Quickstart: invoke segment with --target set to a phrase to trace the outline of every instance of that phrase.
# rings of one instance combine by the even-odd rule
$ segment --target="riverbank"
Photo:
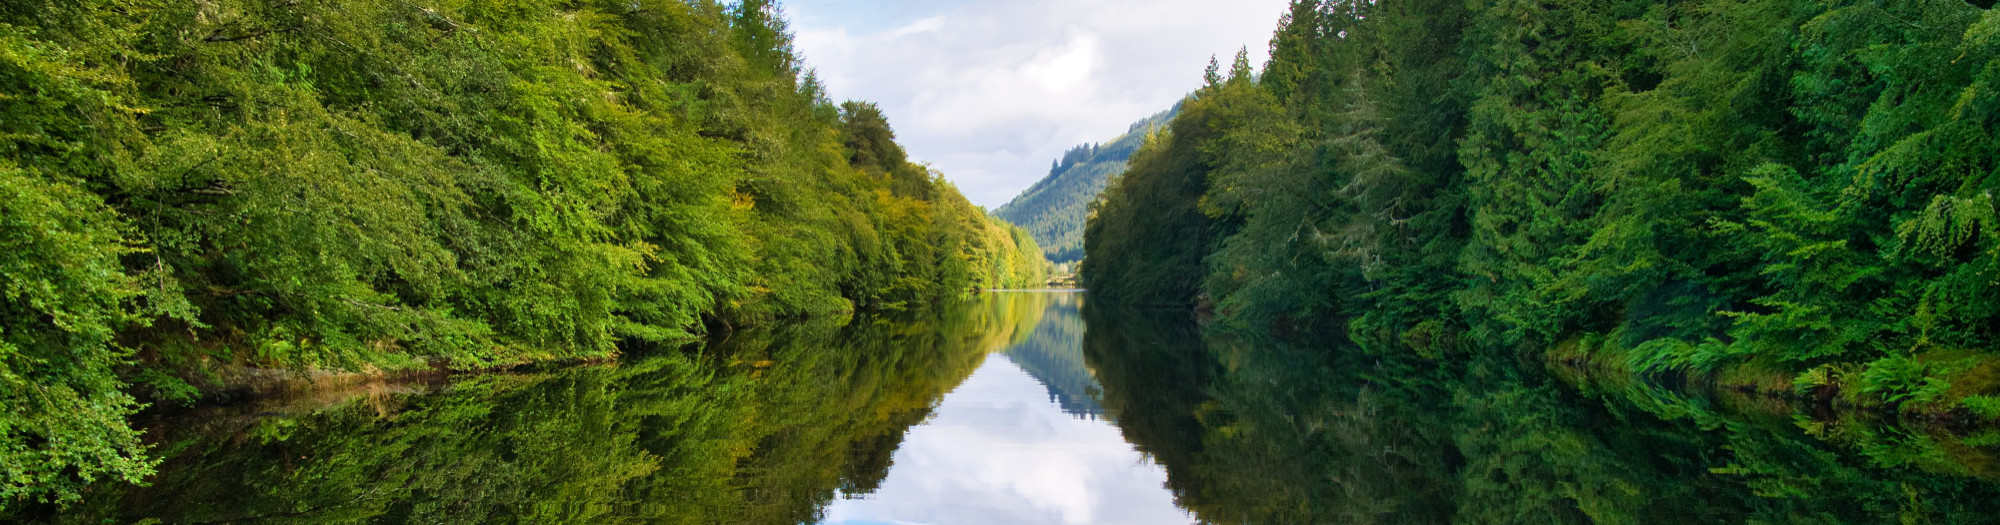
[[[1585,394],[1621,398],[1666,419],[1692,419],[1705,425],[1728,421],[1800,429],[1810,436],[1859,453],[1884,466],[1909,466],[1933,473],[2000,481],[2000,454],[1992,448],[2000,444],[2000,424],[1967,405],[1979,403],[1979,393],[2000,367],[2000,361],[1939,353],[1915,356],[1918,361],[1954,371],[1938,380],[1949,384],[1936,399],[1922,402],[1884,403],[1870,401],[1864,391],[1864,372],[1844,371],[1822,384],[1815,378],[1794,379],[1779,369],[1747,362],[1700,374],[1638,374],[1612,353],[1582,353],[1573,341],[1542,353],[1543,362],[1552,374]]]
[[[1694,386],[1778,400],[1809,407],[1820,413],[1865,413],[1944,425],[1956,428],[1990,426],[2000,423],[2000,408],[1991,392],[2000,391],[2000,357],[1990,353],[1964,350],[1935,350],[1870,364],[1839,363],[1823,365],[1796,374],[1780,364],[1748,360],[1718,366],[1714,370],[1649,372],[1635,368],[1629,353],[1612,348],[1594,349],[1580,338],[1572,338],[1544,352],[1543,359],[1553,366],[1574,370],[1596,379],[1624,376],[1635,380],[1669,378]]]

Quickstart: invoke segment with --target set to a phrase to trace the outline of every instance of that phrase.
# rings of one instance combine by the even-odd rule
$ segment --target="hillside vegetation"
[[[75,500],[78,487],[97,479],[139,480],[154,464],[124,420],[140,398],[190,400],[227,370],[249,367],[375,371],[427,367],[480,368],[547,359],[608,357],[624,346],[688,340],[709,325],[902,307],[983,288],[1043,283],[1046,264],[1027,232],[989,218],[936,173],[908,161],[879,109],[867,103],[833,104],[799,62],[777,10],[761,0],[729,5],[707,0],[511,1],[300,0],[291,1],[20,0],[0,3],[0,407],[0,503]]]
[[[1687,1],[1299,0],[1280,24],[1261,73],[1241,53],[1233,64],[1218,64],[1165,132],[1138,149],[1126,174],[1107,189],[1087,227],[1081,277],[1098,298],[1129,304],[1213,305],[1231,323],[1346,336],[1373,352],[1410,352],[1436,360],[1463,360],[1467,352],[1535,351],[1621,371],[1700,377],[1838,404],[1975,418],[2000,418],[2000,229],[1994,202],[2000,171],[2000,14],[1962,1],[1691,0]]]
[[[1178,108],[1159,113],[1131,125],[1126,133],[1106,143],[1080,145],[1065,152],[1062,157],[1054,162],[1049,174],[1006,204],[993,211],[995,216],[1026,229],[1041,246],[1050,261],[1058,264],[1075,262],[1083,257],[1082,233],[1089,204],[1095,200],[1110,180],[1123,173],[1129,156],[1142,144],[1147,133],[1164,126]]]

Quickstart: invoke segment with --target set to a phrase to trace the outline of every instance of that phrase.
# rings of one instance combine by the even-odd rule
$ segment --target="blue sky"
[[[1227,61],[1239,48],[1248,47],[1255,63],[1262,65],[1270,38],[1287,0],[1063,0],[915,1],[795,0],[782,4],[808,66],[816,69],[836,100],[857,99],[880,103],[914,161],[931,163],[977,204],[994,209],[1046,174],[1051,161],[1072,145],[1113,139],[1131,123],[1163,109],[1197,87],[1211,54]]]

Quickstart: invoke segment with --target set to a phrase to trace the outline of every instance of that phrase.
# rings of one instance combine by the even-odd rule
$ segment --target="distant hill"
[[[1055,162],[1047,176],[995,211],[994,215],[1027,230],[1040,245],[1050,261],[1056,263],[1074,262],[1083,258],[1082,233],[1088,206],[1106,186],[1110,178],[1124,172],[1129,157],[1143,143],[1147,128],[1163,127],[1179,108],[1172,109],[1156,114],[1132,125],[1125,134],[1103,144],[1084,144],[1071,149]]]

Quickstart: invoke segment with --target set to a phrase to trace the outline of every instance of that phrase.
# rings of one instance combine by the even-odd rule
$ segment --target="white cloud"
[[[1226,60],[1240,47],[1248,47],[1258,63],[1287,0],[1134,0],[886,1],[800,0],[784,4],[809,67],[815,67],[835,98],[877,101],[915,160],[933,163],[977,204],[995,208],[1046,173],[1049,161],[1074,144],[1105,141],[1123,132],[1129,123],[1166,108],[1197,86],[1211,54]]]
[[[944,19],[940,16],[933,16],[933,17],[922,19],[889,32],[887,35],[890,38],[896,38],[923,33],[933,33],[942,30]]]

